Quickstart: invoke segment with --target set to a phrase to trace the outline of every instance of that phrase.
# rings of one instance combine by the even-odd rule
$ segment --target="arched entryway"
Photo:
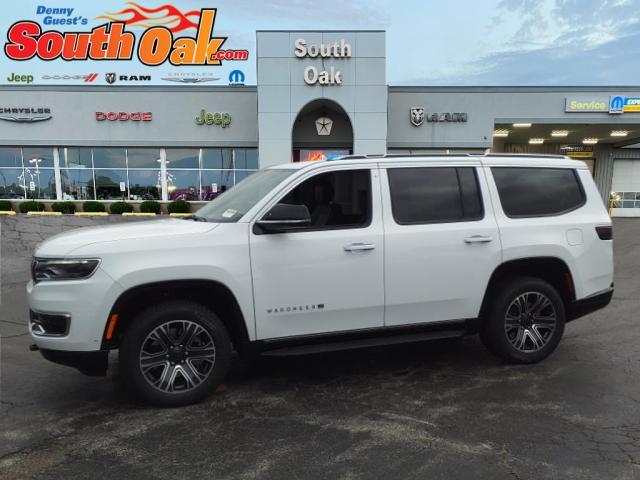
[[[318,99],[309,103],[300,110],[293,124],[292,131],[292,161],[296,162],[300,161],[330,159],[342,155],[353,153],[353,130],[350,118],[345,110],[337,102],[327,99]]]

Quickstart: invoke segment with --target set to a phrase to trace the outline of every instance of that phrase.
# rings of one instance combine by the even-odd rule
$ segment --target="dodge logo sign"
[[[97,121],[133,121],[137,122],[142,121],[146,122],[152,120],[152,112],[126,112],[122,111],[118,112],[113,111],[105,112],[95,112],[95,117]]]

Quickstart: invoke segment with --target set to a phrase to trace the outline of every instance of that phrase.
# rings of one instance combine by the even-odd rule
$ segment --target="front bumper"
[[[44,358],[52,362],[71,367],[77,368],[81,373],[92,376],[105,376],[108,368],[108,351],[80,352],[42,349],[38,349]]]
[[[609,304],[612,298],[614,290],[613,285],[611,287],[603,291],[594,294],[579,300],[577,300],[568,305],[567,310],[567,321],[571,321],[603,308]]]
[[[99,267],[91,277],[85,280],[29,282],[27,288],[29,308],[32,312],[30,322],[31,338],[40,349],[49,350],[77,352],[95,352],[101,349],[102,338],[111,308],[122,291],[121,287]],[[66,328],[52,332],[52,318],[67,318]]]

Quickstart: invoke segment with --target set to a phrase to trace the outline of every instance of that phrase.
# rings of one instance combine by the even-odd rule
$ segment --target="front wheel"
[[[493,353],[510,362],[519,363],[533,363],[541,361],[552,353],[557,347],[564,332],[565,320],[565,308],[561,297],[552,285],[538,278],[517,277],[499,285],[481,329],[481,338],[486,347]]]
[[[228,370],[232,351],[229,336],[223,324],[215,314],[201,304],[185,301],[170,301],[150,307],[135,318],[132,324],[127,330],[119,351],[120,367],[120,376],[128,389],[135,395],[146,402],[162,407],[182,406],[198,402],[214,391],[224,378]]]

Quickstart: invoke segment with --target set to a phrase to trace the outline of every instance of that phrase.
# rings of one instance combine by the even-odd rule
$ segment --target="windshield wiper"
[[[192,215],[185,217],[184,218],[184,219],[196,221],[201,222],[208,222],[208,220],[204,217],[193,214],[194,215]]]

